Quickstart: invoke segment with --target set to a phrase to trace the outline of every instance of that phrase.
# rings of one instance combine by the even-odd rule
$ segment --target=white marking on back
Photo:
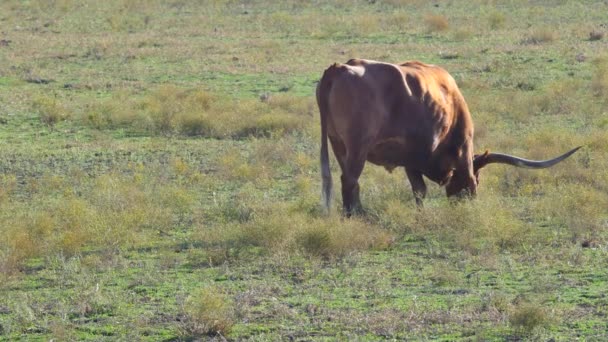
[[[361,77],[364,75],[366,70],[365,69],[363,66],[348,66],[350,70],[356,74],[356,75]]]

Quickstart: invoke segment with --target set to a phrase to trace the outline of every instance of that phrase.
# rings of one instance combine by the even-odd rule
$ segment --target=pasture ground
[[[0,340],[315,340],[606,340],[608,336],[608,36],[606,1],[437,1],[398,0],[314,2],[253,0],[139,1],[8,0],[0,2]],[[581,144],[585,147],[559,166],[538,172],[491,165],[483,174],[477,199],[450,204],[439,187],[432,184],[424,210],[417,210],[404,173],[367,165],[361,183],[366,216],[346,221],[339,216],[340,198],[335,199],[330,217],[320,211],[319,120],[313,94],[317,80],[328,65],[354,57],[397,62],[415,59],[444,66],[459,82],[476,122],[476,148],[540,158],[556,155]],[[339,194],[339,172],[332,158],[335,194]]]

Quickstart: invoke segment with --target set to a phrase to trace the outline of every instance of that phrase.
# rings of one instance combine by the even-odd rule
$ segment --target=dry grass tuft
[[[17,179],[15,175],[7,174],[2,174],[0,177],[0,205],[1,205],[10,198],[17,185]]]
[[[118,92],[110,99],[89,104],[80,117],[83,123],[97,129],[123,128],[155,135],[172,135],[199,136],[217,138],[235,138],[280,136],[303,129],[311,122],[310,118],[315,108],[312,99],[283,95],[272,96],[268,101],[262,102],[253,99],[233,100],[217,96],[201,90],[185,89],[170,85],[166,85],[157,88],[142,98],[138,98],[133,95]]]
[[[392,6],[400,8],[406,6],[417,6],[426,5],[427,3],[426,1],[422,0],[385,0],[381,2],[383,3]]]
[[[434,263],[433,265],[427,268],[423,272],[424,276],[430,280],[435,286],[459,286],[462,280],[459,278],[459,274],[454,270],[454,266],[450,264],[446,263]]]
[[[516,306],[510,314],[509,319],[510,324],[517,328],[523,329],[526,332],[530,333],[534,329],[538,327],[546,326],[549,322],[549,320],[546,311],[542,308],[536,305],[528,303],[523,303]]]
[[[536,244],[535,238],[529,235],[530,230],[528,225],[521,221],[514,212],[510,210],[509,205],[497,198],[488,197],[478,200],[449,203],[436,208],[431,208],[420,211],[415,215],[415,220],[412,224],[412,232],[426,238],[432,237],[441,241],[443,245],[450,246],[474,255],[490,253],[496,253],[502,250],[516,250],[520,248],[524,248],[526,244]]]
[[[40,117],[40,120],[45,124],[52,127],[59,122],[68,119],[71,115],[68,109],[57,99],[53,97],[44,96],[40,96],[33,100],[33,108],[35,112],[37,112]]]
[[[215,287],[205,287],[197,290],[187,298],[182,310],[183,310],[184,321],[181,326],[182,334],[186,337],[219,336],[226,336],[234,325],[235,315],[231,300],[219,289]]]
[[[527,45],[535,45],[552,42],[556,40],[558,36],[554,29],[548,28],[538,28],[529,33],[521,42],[522,44]]]
[[[500,12],[494,11],[489,14],[487,20],[489,25],[491,29],[499,29],[504,27],[506,20],[506,18],[504,14]]]
[[[371,249],[382,249],[388,247],[394,238],[391,234],[377,227],[356,219],[344,220],[338,217],[327,219],[317,218],[312,220],[307,214],[291,213],[287,216],[280,212],[272,212],[270,213],[260,213],[254,220],[244,227],[241,233],[242,241],[267,248],[271,251],[280,252],[294,250],[299,250],[309,255],[330,259],[343,257],[351,253]]]
[[[202,227],[197,236],[205,243],[220,246],[225,250],[235,248],[240,249],[253,247],[266,254],[277,255],[288,253],[302,253],[306,255],[328,259],[339,258],[361,251],[372,249],[383,249],[389,247],[395,239],[395,235],[378,226],[355,218],[344,220],[338,215],[327,218],[321,216],[317,194],[303,193],[297,202],[267,202],[261,203],[255,198],[254,189],[249,189],[240,194],[234,199],[221,204],[212,215],[216,223],[208,227]]]
[[[469,27],[461,27],[455,30],[454,31],[452,37],[457,41],[461,41],[463,42],[469,39],[475,35],[475,32]],[[456,54],[455,59],[459,56]]]
[[[592,91],[595,96],[601,98],[608,99],[608,57],[602,57],[594,60],[594,72],[592,77],[591,86]]]
[[[602,31],[598,31],[594,30],[589,33],[589,41],[598,41],[603,39],[604,37],[604,32]]]
[[[218,160],[218,168],[221,172],[222,176],[226,179],[235,181],[246,182],[260,183],[268,180],[271,176],[272,168],[263,161],[253,161],[237,149],[230,149]]]
[[[145,117],[152,123],[152,130],[158,133],[166,135],[181,131],[181,133],[194,135],[205,133],[209,134],[211,129],[210,124],[205,119],[204,112],[210,108],[211,96],[205,92],[201,91],[189,91],[170,85],[160,87],[142,101],[139,105],[142,111],[141,115]]]
[[[4,234],[9,242],[10,243],[5,242],[0,245],[0,270],[2,273],[9,274],[18,271],[24,262],[26,260],[37,255],[36,237],[31,236],[28,231],[22,231],[26,228],[22,226],[13,226],[13,229],[5,230]]]
[[[328,219],[317,219],[307,225],[303,225],[296,237],[296,245],[300,247],[306,254],[328,258],[342,257],[354,252],[372,249],[383,249],[387,248],[392,244],[395,237],[391,234],[375,225],[370,224],[364,221],[356,219],[352,219],[344,221],[336,217]]]
[[[30,213],[17,212],[15,217],[11,218],[9,228],[4,230],[4,234],[8,237],[8,241],[0,246],[0,250],[4,250],[5,255],[3,269],[8,272],[18,270],[27,259],[35,257],[47,256],[59,253],[70,256],[78,252],[86,243],[92,241],[88,227],[90,218],[86,204],[77,200],[66,200],[66,203],[53,203],[43,210],[39,208],[31,209]]]
[[[584,89],[584,85],[581,81],[573,80],[565,80],[561,81],[555,81],[549,84],[539,92],[527,91],[529,92],[519,92],[515,98],[511,100],[511,106],[508,114],[518,121],[529,121],[539,115],[570,115],[577,110],[584,107],[586,104],[582,102],[576,91],[580,89]]]
[[[86,248],[114,252],[124,248],[130,248],[147,244],[161,231],[169,231],[192,210],[193,199],[192,194],[179,186],[155,183],[141,175],[126,176],[121,174],[109,173],[89,180],[77,187],[68,176],[46,176],[38,187],[38,196],[25,206],[20,203],[18,198],[8,197],[2,205],[3,209],[11,209],[11,216],[3,216],[4,224],[0,231],[6,239],[0,243],[0,268],[6,272],[18,271],[30,258],[45,257],[60,254],[67,257],[78,255]]]
[[[427,28],[428,32],[440,32],[448,30],[449,26],[449,24],[448,20],[445,16],[432,14],[430,14],[426,16],[425,15],[424,22]]]
[[[608,207],[608,197],[602,190],[581,184],[563,184],[555,191],[550,192],[539,198],[535,206],[535,211],[541,214],[551,223],[565,233],[564,238],[565,242],[574,241],[595,240],[603,243],[607,243],[606,234],[608,230],[608,226],[606,222],[607,217],[605,213],[605,208]]]

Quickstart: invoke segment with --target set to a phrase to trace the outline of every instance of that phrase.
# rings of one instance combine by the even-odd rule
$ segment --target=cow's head
[[[445,185],[446,187],[446,193],[448,197],[459,196],[457,197],[470,196],[475,196],[477,188],[478,182],[478,178],[471,175],[467,172],[458,170],[454,170],[449,177],[449,179]]]
[[[473,160],[473,176],[455,170],[450,179],[446,185],[446,193],[448,197],[455,196],[469,195],[474,196],[479,182],[481,169],[487,165],[492,163],[505,164],[524,168],[539,169],[551,167],[567,158],[583,146],[579,146],[559,156],[552,159],[539,161],[525,159],[510,155],[498,153],[489,153],[487,150],[486,153],[474,155]]]

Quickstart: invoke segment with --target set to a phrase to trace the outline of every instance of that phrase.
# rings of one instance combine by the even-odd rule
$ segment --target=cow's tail
[[[321,131],[321,141],[320,160],[322,180],[322,204],[329,214],[332,196],[332,177],[330,169],[328,147],[328,130],[327,123],[329,112],[329,105],[328,101],[330,92],[332,85],[332,76],[333,72],[336,68],[336,64],[334,64],[325,71],[317,87],[316,91],[317,103],[320,111]]]

